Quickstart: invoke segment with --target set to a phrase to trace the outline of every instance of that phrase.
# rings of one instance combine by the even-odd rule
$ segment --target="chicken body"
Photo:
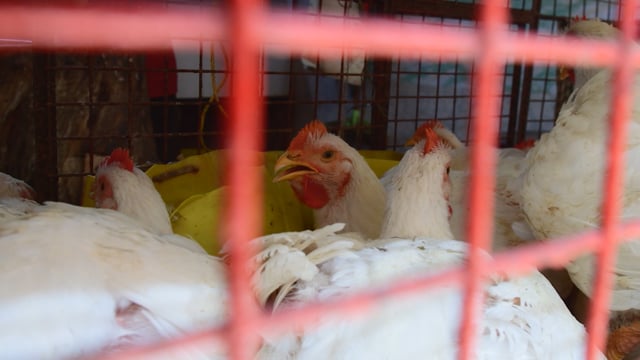
[[[3,357],[14,359],[65,359],[94,356],[98,353],[118,351],[131,346],[147,344],[220,324],[226,319],[227,299],[226,278],[223,263],[218,259],[177,246],[163,236],[145,230],[121,213],[108,210],[84,208],[58,203],[47,203],[43,206],[35,205],[27,212],[17,213],[12,217],[0,217],[0,285],[0,320],[3,325],[0,331],[0,345]],[[184,349],[171,354],[176,359],[204,358],[205,353]],[[219,358],[221,354],[206,354],[207,358]]]
[[[494,207],[493,240],[492,247],[494,251],[499,251],[514,247],[533,239],[531,231],[525,222],[523,213],[520,207],[520,186],[517,179],[524,170],[524,162],[528,149],[508,148],[497,149],[496,180],[494,194]],[[451,220],[452,228],[457,239],[467,238],[464,232],[469,211],[467,200],[469,185],[469,172],[468,167],[464,170],[452,170],[452,180],[453,194],[452,199],[453,215]]]
[[[605,161],[608,129],[609,109],[611,103],[612,73],[608,70],[602,70],[576,91],[562,107],[555,125],[551,132],[544,135],[527,157],[528,169],[523,176],[522,207],[536,236],[541,239],[564,236],[598,228],[601,222],[600,214],[603,192],[603,179],[606,174]],[[614,349],[611,360],[622,359],[621,352],[628,351],[640,343],[640,334],[636,331],[626,331],[639,319],[640,301],[640,267],[637,255],[640,251],[640,241],[635,240],[618,245],[615,264],[611,270],[613,274],[610,322],[612,332],[608,340],[610,349]],[[638,98],[640,91],[640,76],[634,75],[631,88],[634,99],[625,141],[623,191],[620,199],[622,220],[629,220],[640,217],[640,109]],[[585,296],[591,297],[596,261],[594,254],[588,253],[573,260],[566,267],[573,282]]]
[[[588,81],[563,105],[555,125],[551,132],[544,135],[527,156],[528,169],[523,176],[522,207],[536,236],[541,239],[563,236],[597,228],[601,222],[600,211],[605,170],[606,141],[608,130],[608,118],[612,84],[610,71],[603,70]],[[632,110],[630,123],[626,136],[624,191],[621,199],[623,219],[631,219],[640,216],[640,121],[640,108],[638,98],[640,91],[640,77],[636,76],[631,89],[636,99]],[[637,295],[640,290],[640,267],[637,255],[640,251],[640,242],[634,241],[619,245],[614,273],[613,294],[610,310],[640,309],[640,299]],[[582,292],[590,296],[594,269],[594,255],[588,254],[573,260],[567,267],[573,281]]]
[[[349,320],[324,316],[317,328],[269,340],[261,353],[267,357],[281,359],[314,359],[321,358],[344,359],[407,359],[416,358],[457,359],[458,329],[462,304],[462,292],[458,286],[442,286],[436,290],[383,302],[365,317]],[[478,329],[479,343],[473,353],[475,359],[584,359],[585,332],[583,326],[573,317],[548,281],[537,271],[525,277],[504,279],[495,276],[484,289],[487,297]],[[413,240],[400,239],[354,251],[343,252],[318,266],[317,274],[309,281],[300,281],[284,307],[295,307],[310,300],[331,300],[377,286],[383,286],[402,280],[435,274],[457,264],[462,264],[467,250],[464,243],[459,241],[418,238]],[[340,237],[335,240],[349,241]]]
[[[297,282],[283,302],[283,307],[297,307],[309,301],[331,300],[373,287],[387,285],[397,281],[434,274],[463,262],[467,249],[463,242],[438,238],[450,236],[447,221],[449,214],[446,198],[449,187],[447,173],[449,154],[446,145],[426,146],[425,142],[408,151],[390,180],[389,197],[382,233],[386,236],[373,242],[360,243],[345,236],[326,232],[317,241],[316,251],[333,245],[335,250],[331,258],[319,263]],[[290,359],[407,359],[416,358],[453,359],[457,357],[458,331],[462,302],[462,293],[458,285],[445,285],[431,291],[384,301],[366,316],[356,319],[322,316],[314,328],[289,333],[280,338],[266,339],[260,355],[267,358]],[[584,359],[584,328],[572,316],[547,280],[535,270],[530,275],[517,278],[494,277],[484,288],[487,297],[478,329],[479,343],[472,355],[478,359]],[[281,247],[283,242],[274,242]]]
[[[453,239],[449,221],[450,214],[449,201],[452,189],[450,175],[451,155],[450,157],[451,144],[438,135],[433,129],[428,129],[424,139],[406,152],[390,177],[386,190],[386,204],[381,238],[411,238],[419,236],[441,239]]]
[[[313,209],[315,224],[318,228],[338,222],[345,223],[345,231],[362,233],[366,238],[374,239],[379,236],[384,212],[384,189],[375,174],[361,155],[338,136],[328,133],[326,128],[321,122],[316,120],[304,127],[291,142],[289,148],[276,162],[274,182],[288,180],[297,197],[301,202]]]
[[[519,192],[520,184],[516,181],[524,169],[524,159],[528,150],[529,146],[521,148],[505,148],[497,149],[497,155],[494,220],[492,249],[501,250],[518,245],[527,240],[531,240],[532,236],[519,206],[520,196]],[[469,171],[469,157],[468,148],[450,131],[437,121],[431,120],[420,125],[411,139],[407,141],[407,145],[412,145],[424,138],[424,129],[431,128],[451,147],[450,152],[451,160],[450,165],[451,195],[449,201],[451,205],[452,213],[450,221],[453,238],[458,239],[466,239],[466,219],[469,212],[467,202]],[[381,180],[388,192],[388,183],[397,167],[390,170]]]

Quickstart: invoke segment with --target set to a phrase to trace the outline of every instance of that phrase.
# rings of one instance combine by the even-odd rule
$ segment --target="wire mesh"
[[[222,16],[223,11],[200,13],[184,10],[167,13],[152,8],[133,13],[117,9],[75,9],[64,11],[50,7],[20,7],[3,5],[0,14],[0,34],[19,39],[33,39],[33,48],[39,50],[65,49],[71,46],[90,50],[115,49],[130,51],[166,49],[167,40],[177,37],[214,41],[229,37],[233,39],[230,97],[229,144],[231,161],[228,175],[234,190],[226,207],[226,234],[230,247],[231,289],[234,300],[229,328],[213,330],[162,346],[209,343],[213,339],[228,338],[232,359],[249,358],[259,330],[280,330],[295,323],[311,322],[314,315],[330,312],[363,313],[380,298],[424,290],[449,282],[466,282],[465,314],[461,329],[461,359],[469,359],[474,342],[472,330],[480,300],[479,286],[483,277],[494,272],[524,273],[534,266],[552,265],[560,266],[579,255],[596,249],[599,253],[600,276],[596,281],[589,332],[588,359],[595,359],[595,350],[603,344],[606,312],[610,290],[610,270],[617,242],[640,235],[640,223],[620,224],[618,197],[621,187],[623,136],[631,101],[628,81],[632,70],[640,65],[640,55],[631,47],[636,9],[633,2],[625,2],[620,21],[624,36],[620,46],[595,42],[527,35],[507,31],[506,9],[500,1],[487,1],[480,6],[480,26],[464,30],[431,24],[402,24],[394,20],[366,19],[358,24],[311,24],[296,15],[265,10],[259,1],[235,1],[229,10],[230,17]],[[366,292],[330,303],[311,304],[303,309],[271,315],[264,315],[253,302],[249,285],[249,269],[245,266],[252,253],[243,244],[258,234],[261,188],[251,160],[252,152],[263,148],[263,133],[259,130],[264,128],[262,102],[259,54],[265,45],[277,53],[316,51],[323,56],[336,55],[336,48],[355,46],[366,49],[371,55],[437,61],[475,61],[473,85],[477,95],[471,107],[475,110],[471,123],[483,125],[473,127],[471,196],[469,228],[470,252],[467,265],[430,278],[396,284],[385,289]],[[616,65],[616,82],[609,147],[608,176],[605,181],[602,230],[524,247],[497,255],[491,260],[482,259],[478,250],[487,248],[491,225],[494,152],[505,102],[499,94],[505,82],[498,69],[515,57],[529,64],[549,62],[576,65],[579,59],[588,59],[595,65]],[[53,139],[51,124],[56,119],[47,119],[46,128],[38,130],[47,141],[38,144],[49,150]],[[90,114],[96,107],[112,105],[95,99],[91,91],[87,100]],[[547,90],[550,76],[556,72],[546,67],[541,86]],[[144,101],[127,103],[128,115],[135,106],[148,104]],[[81,68],[95,66],[96,59],[89,56]],[[132,76],[126,76],[127,95],[132,93]],[[70,107],[87,104],[63,101],[57,105]],[[44,57],[38,64],[52,67],[51,58]],[[551,98],[534,98],[534,102],[549,103]],[[552,119],[537,124],[537,130],[543,129]],[[101,69],[110,72],[125,71],[119,67]],[[37,90],[50,97],[51,87]],[[154,348],[129,354],[143,355]],[[507,68],[507,74],[513,76],[516,72]],[[81,140],[64,136],[65,141]],[[72,31],[86,28],[92,31]],[[439,71],[434,77],[447,73]]]
[[[228,41],[208,42],[202,34],[222,31],[223,19],[216,19],[216,26],[195,21],[190,30],[179,29],[171,39],[162,44],[155,35],[127,48],[115,39],[126,34],[114,33],[110,45],[116,53],[80,54],[61,51],[51,56],[47,66],[34,72],[33,84],[49,84],[50,88],[37,92],[36,105],[51,121],[52,128],[59,128],[63,123],[54,120],[83,112],[85,116],[73,120],[88,124],[89,134],[69,129],[58,130],[52,145],[42,144],[38,163],[50,162],[53,147],[57,146],[57,166],[36,176],[23,165],[4,165],[18,176],[35,183],[45,198],[80,203],[77,193],[83,176],[92,172],[95,154],[104,156],[113,146],[130,145],[140,162],[170,162],[186,155],[224,147],[224,125],[227,120],[228,94]],[[428,56],[412,59],[368,57],[360,87],[345,83],[344,56],[337,72],[328,74],[320,69],[318,57],[313,58],[314,66],[301,65],[301,54],[277,53],[265,47],[261,57],[261,86],[266,112],[265,149],[284,149],[296,131],[311,119],[318,118],[329,124],[329,128],[358,148],[404,150],[403,143],[423,120],[434,118],[440,120],[464,141],[469,141],[469,123],[472,95],[473,63],[463,58],[441,58]],[[499,146],[511,146],[525,139],[534,139],[550,129],[559,108],[573,87],[557,80],[556,68],[543,62],[532,64],[509,61],[505,63]],[[615,2],[572,2],[567,4],[527,1],[511,1],[510,29],[553,35],[559,31],[569,14],[596,15],[610,19],[617,10]],[[435,25],[472,29],[475,23],[474,5],[469,2],[429,1],[420,2],[402,1],[381,4],[363,2],[362,18],[379,14],[391,14],[401,21],[414,24],[426,22]],[[145,9],[164,17],[170,27],[172,11],[183,10],[197,19],[212,5],[207,1],[156,1]],[[303,10],[298,15],[309,23],[318,16],[309,12],[305,0],[291,2],[272,0],[272,9]],[[55,83],[64,83],[74,77],[77,93],[59,94]],[[109,113],[124,130],[105,127]],[[133,12],[105,21],[126,23]],[[88,14],[78,26],[92,22],[98,14]],[[142,72],[146,75],[147,88],[137,80]],[[52,40],[41,34],[43,39],[33,38],[36,42]],[[144,22],[137,27],[149,29],[151,25]],[[35,7],[32,18],[41,16]],[[88,32],[82,35],[87,40],[93,36]],[[8,46],[22,40],[15,38]],[[118,87],[118,80],[127,79]],[[12,39],[10,31],[4,38]]]

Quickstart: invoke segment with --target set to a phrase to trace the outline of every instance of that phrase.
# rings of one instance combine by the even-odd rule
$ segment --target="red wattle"
[[[294,193],[299,200],[307,206],[313,209],[318,209],[323,207],[330,201],[329,196],[325,188],[321,185],[306,177],[302,177],[302,188],[298,190],[297,187],[293,187]]]

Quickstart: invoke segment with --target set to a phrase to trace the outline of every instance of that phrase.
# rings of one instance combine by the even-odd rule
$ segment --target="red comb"
[[[416,130],[415,134],[419,136],[420,138],[424,133],[424,131],[428,128],[432,129],[443,128],[443,124],[439,121],[434,119],[430,119],[425,122],[419,126]]]
[[[578,17],[577,15],[571,18],[570,19],[570,23],[572,24],[579,23],[577,22],[588,20],[586,16],[585,15],[579,16]]]
[[[425,129],[425,141],[423,153],[426,154],[432,151],[436,148],[441,144],[442,144],[442,140],[433,128],[428,127],[426,128]]]
[[[121,168],[133,172],[134,163],[130,156],[129,150],[122,148],[115,148],[109,156],[104,159],[100,165],[100,167],[105,166],[112,164],[117,164]]]
[[[288,150],[299,150],[303,149],[305,143],[310,133],[311,134],[315,134],[316,137],[319,137],[327,133],[326,127],[321,121],[317,120],[313,120],[300,130],[290,143]]]
[[[434,119],[430,119],[421,124],[415,131],[411,138],[405,143],[405,146],[412,146],[414,145],[424,138],[426,129],[433,129],[444,128],[443,124],[439,121]]]
[[[422,126],[423,126],[435,129],[444,127],[442,123],[439,121],[435,119],[429,119],[431,120],[427,120]]]
[[[526,150],[532,148],[535,144],[535,140],[533,139],[526,139],[516,144],[514,147],[521,150]]]

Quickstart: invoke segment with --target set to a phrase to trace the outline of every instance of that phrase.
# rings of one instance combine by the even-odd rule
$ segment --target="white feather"
[[[170,219],[163,200],[150,179],[144,172],[135,167],[130,171],[121,168],[116,164],[108,165],[99,167],[96,173],[96,178],[103,176],[107,177],[111,184],[113,191],[113,198],[117,204],[117,210],[137,220],[150,231],[160,234],[172,234],[172,229]]]
[[[0,220],[0,308],[0,345],[3,357],[14,359],[54,359],[83,357],[110,349],[120,349],[132,344],[140,345],[221,324],[226,319],[227,295],[225,271],[222,262],[215,258],[176,246],[164,237],[141,229],[136,222],[115,211],[83,208],[60,203],[46,203],[21,216]],[[136,311],[128,311],[131,304],[136,304]],[[197,351],[192,354],[197,358],[201,356]]]
[[[387,286],[397,281],[432,275],[462,263],[466,257],[467,245],[461,241],[421,237],[426,233],[450,236],[446,222],[448,210],[444,195],[446,191],[444,171],[450,157],[445,149],[438,149],[426,155],[420,153],[421,144],[405,154],[393,176],[382,233],[389,237],[366,243],[360,248],[346,249],[319,264],[311,279],[299,279],[282,306],[286,308],[298,307],[310,301],[332,300],[367,289]],[[385,300],[366,315],[355,319],[330,316],[317,317],[313,328],[298,329],[279,337],[267,337],[258,358],[281,359],[410,359],[418,358],[455,359],[458,351],[458,334],[462,303],[462,292],[456,283],[416,294]],[[483,287],[487,297],[477,329],[478,346],[471,352],[476,359],[581,359],[585,356],[585,330],[573,317],[548,281],[536,270],[529,275],[513,279],[496,277]],[[350,239],[328,233],[326,239],[313,241],[326,246]],[[433,229],[439,225],[445,229]]]
[[[284,359],[316,359],[320,358],[343,359],[406,359],[415,358],[454,359],[457,355],[457,340],[463,295],[457,285],[441,287],[432,291],[385,301],[365,316],[355,319],[347,319],[324,316],[318,319],[315,328],[288,334],[284,338],[268,339],[260,354],[265,358]],[[485,287],[487,299],[478,328],[479,344],[473,352],[475,359],[584,359],[585,331],[581,324],[575,320],[547,280],[536,271],[528,276],[515,279],[494,280]],[[399,279],[403,280],[437,273],[463,261],[467,246],[460,241],[421,239],[389,241],[384,245],[343,253],[320,265],[320,272],[310,281],[301,281],[296,285],[295,296],[288,299],[284,307],[294,307],[311,300],[329,300],[372,287],[388,285]]]
[[[161,235],[165,235],[165,239],[174,244],[196,252],[206,253],[203,247],[194,240],[173,234],[171,222],[164,202],[160,194],[156,189],[151,179],[142,171],[135,167],[130,171],[123,169],[117,164],[99,166],[96,174],[96,178],[103,176],[109,179],[113,193],[113,199],[106,199],[115,202],[118,211],[139,222],[139,226]],[[100,205],[96,201],[96,207],[105,207]]]
[[[517,233],[512,227],[513,223],[524,223],[524,215],[519,206],[520,198],[519,190],[520,186],[516,181],[524,170],[524,159],[526,155],[526,151],[514,148],[497,149],[496,185],[494,195],[493,250],[502,250],[519,245],[528,239],[526,235],[526,225],[520,227]],[[451,230],[455,239],[466,239],[466,220],[469,213],[468,201],[469,181],[469,162],[467,149],[463,147],[451,150],[451,170],[449,175],[451,180],[451,193],[449,201],[453,210],[450,222]]]
[[[451,160],[448,148],[442,147],[435,149],[427,155],[423,154],[424,141],[422,141],[404,154],[402,161],[396,167],[396,171],[391,175],[387,188],[387,200],[384,223],[381,233],[382,238],[398,237],[403,238],[409,238],[417,234],[430,237],[444,239],[453,239],[449,223],[447,197],[450,192],[451,182],[442,182],[445,176],[446,167]],[[412,214],[417,214],[422,217],[422,221],[416,221],[416,215]]]

